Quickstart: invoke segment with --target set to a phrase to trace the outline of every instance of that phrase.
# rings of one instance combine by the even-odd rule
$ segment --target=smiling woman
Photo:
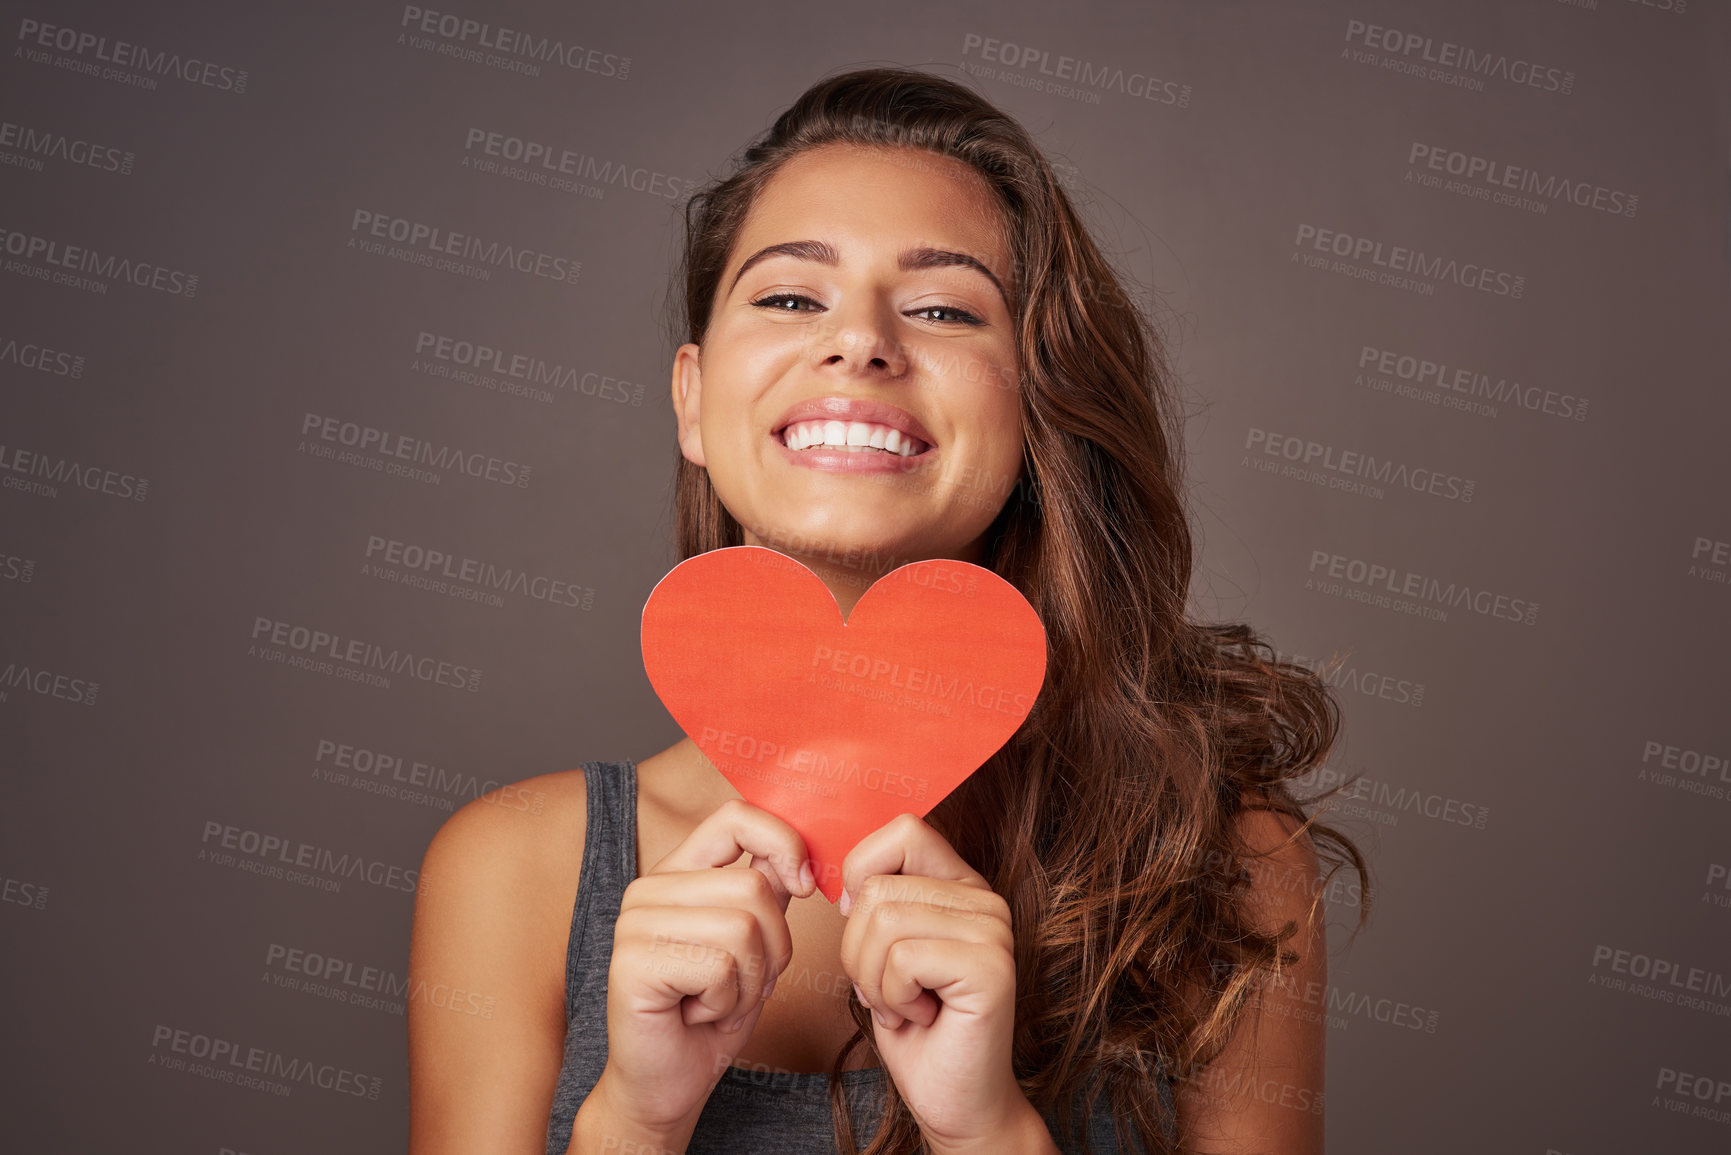
[[[1038,612],[1049,643],[1045,682],[1026,721],[995,755],[924,817],[905,813],[863,838],[842,863],[843,900],[832,907],[816,888],[801,836],[781,818],[746,803],[688,739],[641,761],[599,762],[510,786],[550,800],[544,816],[478,800],[449,819],[427,850],[416,909],[410,980],[487,991],[499,1008],[487,1023],[410,1005],[412,1152],[458,1152],[1031,1152],[1321,1153],[1327,956],[1320,902],[1334,869],[1358,870],[1361,920],[1371,900],[1363,859],[1351,842],[1309,816],[1292,780],[1323,763],[1339,733],[1339,708],[1317,674],[1279,659],[1249,626],[1195,623],[1186,612],[1194,553],[1184,505],[1180,411],[1158,334],[1125,294],[1027,132],[968,88],[915,71],[873,68],[819,81],[744,152],[737,170],[687,202],[681,341],[671,367],[680,556],[755,544],[795,557],[822,578],[846,616],[873,581],[908,562],[946,557],[992,568]]]
[[[743,529],[742,543],[782,548],[845,590],[844,614],[864,589],[826,559],[833,546],[856,543],[903,562],[940,555],[978,563],[985,556],[985,531],[1022,474],[1021,402],[1015,385],[1018,348],[1008,282],[1013,283],[1011,246],[990,184],[966,162],[935,154],[912,166],[895,149],[838,141],[800,151],[784,161],[753,202],[731,246],[737,262],[710,306],[701,341],[682,344],[675,356],[673,390],[683,458],[704,469],[717,497]],[[990,500],[975,500],[983,477],[1002,485]],[[795,540],[824,545],[800,551]]]

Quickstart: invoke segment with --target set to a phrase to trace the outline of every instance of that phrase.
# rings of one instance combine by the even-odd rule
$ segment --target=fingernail
[[[867,1001],[862,988],[855,981],[853,988],[861,1005],[866,1005]]]
[[[886,1029],[893,1029],[893,1025],[884,1012],[877,1008],[873,1008],[873,1014],[878,1024]]]
[[[766,1000],[771,997],[779,977],[770,980],[768,984],[763,988],[762,995],[762,999]]]
[[[809,859],[802,864],[799,876],[803,891],[811,891],[815,886],[815,877],[811,863]]]
[[[850,913],[852,905],[851,897],[845,888],[842,893],[838,904],[838,908],[845,917]]]

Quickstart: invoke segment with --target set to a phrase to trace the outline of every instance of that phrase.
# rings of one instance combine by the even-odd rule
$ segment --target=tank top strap
[[[568,940],[566,975],[567,1023],[575,1022],[584,1003],[583,996],[597,979],[603,991],[611,959],[614,928],[626,886],[636,877],[636,775],[634,762],[583,762],[587,797],[587,821],[578,888]]]
[[[585,777],[587,822],[567,949],[565,976],[567,1030],[562,1061],[549,1116],[546,1137],[546,1155],[565,1155],[569,1146],[576,1112],[599,1078],[607,1061],[606,1001],[615,927],[625,888],[636,875],[636,775],[634,762],[581,762]]]

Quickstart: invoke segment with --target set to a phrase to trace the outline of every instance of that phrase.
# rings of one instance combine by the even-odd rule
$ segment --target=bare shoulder
[[[1249,857],[1244,864],[1251,877],[1251,905],[1269,925],[1262,929],[1276,929],[1289,920],[1298,923],[1300,940],[1307,937],[1307,925],[1321,916],[1317,910],[1321,865],[1314,843],[1299,821],[1284,812],[1248,805],[1235,816],[1235,835]]]
[[[419,875],[411,934],[409,1024],[412,1154],[419,1155],[470,1150],[538,1151],[562,1058],[565,1030],[565,956],[586,831],[587,790],[582,769],[532,777],[488,791],[451,815],[430,840]]]
[[[1292,931],[1280,944],[1297,957],[1273,973],[1259,972],[1253,994],[1215,1056],[1202,1068],[1186,1072],[1176,1092],[1182,1130],[1190,1137],[1185,1149],[1198,1155],[1237,1155],[1249,1151],[1278,1151],[1295,1155],[1320,1155],[1323,1151],[1323,1104],[1325,1100],[1325,1019],[1315,1008],[1327,995],[1326,935],[1318,882],[1320,865],[1313,841],[1298,819],[1250,799],[1233,818],[1233,833],[1251,882],[1246,893],[1246,914],[1262,933],[1280,935],[1290,924]]]
[[[433,836],[423,858],[415,909],[416,945],[422,943],[421,923],[426,920],[428,934],[459,934],[469,950],[504,949],[514,943],[516,952],[534,949],[546,963],[557,962],[549,975],[545,964],[537,970],[562,984],[568,925],[578,886],[587,822],[587,791],[584,770],[574,769],[531,777],[487,791],[453,813]],[[470,937],[484,928],[486,937]]]
[[[487,791],[454,812],[433,836],[426,853],[454,874],[467,868],[488,871],[531,869],[568,856],[574,839],[579,861],[586,829],[587,790],[584,770],[573,769],[531,777]]]

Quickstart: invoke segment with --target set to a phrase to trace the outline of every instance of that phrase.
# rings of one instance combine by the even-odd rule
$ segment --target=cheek
[[[1004,467],[1003,472],[1012,472],[1023,456],[1023,424],[1019,392],[1008,386],[1007,378],[1004,383],[986,388],[979,400],[982,412],[989,414],[990,450],[993,456]]]
[[[1021,470],[1024,453],[1022,428],[1018,396],[990,388],[974,390],[969,396],[973,425],[972,440],[964,456],[971,484],[986,488],[994,500],[1002,500],[1008,497]]]
[[[749,399],[754,378],[752,364],[735,356],[714,359],[706,368],[701,399],[701,421],[706,438],[737,440],[746,432],[750,416]]]
[[[1024,451],[1022,433],[1018,422],[1013,417],[1003,428],[994,449],[996,474],[1008,484],[1019,475],[1023,468]]]

